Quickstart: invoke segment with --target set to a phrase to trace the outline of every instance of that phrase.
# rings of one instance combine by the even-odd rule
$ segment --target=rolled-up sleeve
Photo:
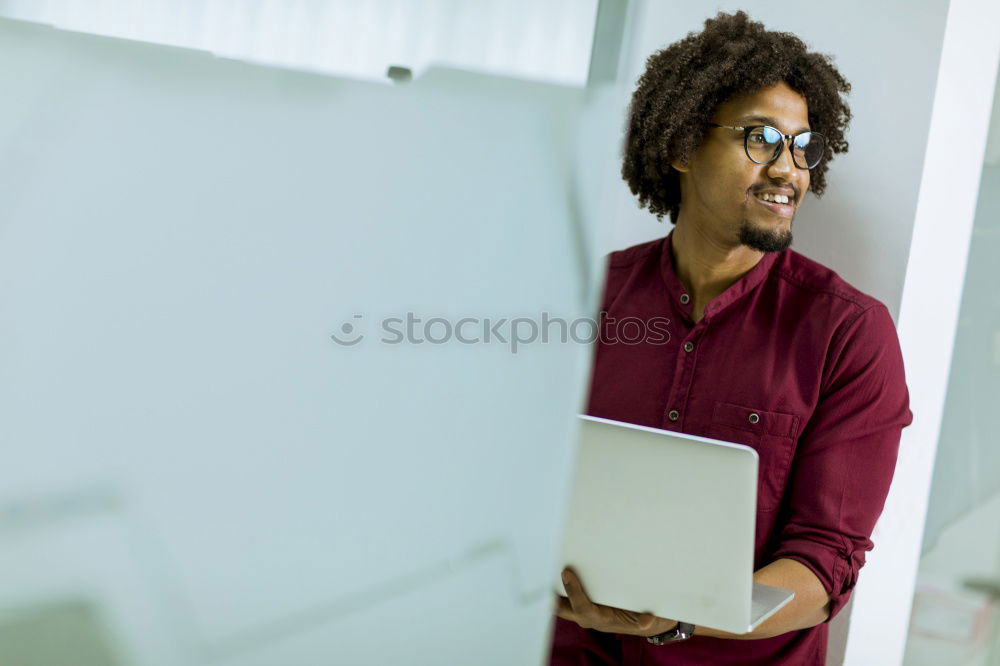
[[[823,376],[821,395],[795,450],[787,499],[790,518],[783,529],[774,558],[787,558],[799,561],[814,572],[831,596],[829,622],[848,601],[867,553],[874,545],[870,538],[876,522],[883,509],[896,464],[901,431],[912,420],[901,352],[895,327],[885,305],[878,304],[865,310],[841,327],[831,343]]]

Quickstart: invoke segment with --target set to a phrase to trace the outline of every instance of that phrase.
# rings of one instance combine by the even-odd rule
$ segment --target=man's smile
[[[758,195],[754,195],[753,198],[756,202],[771,212],[779,216],[789,218],[793,217],[795,209],[795,207],[792,203],[784,204],[762,200]]]

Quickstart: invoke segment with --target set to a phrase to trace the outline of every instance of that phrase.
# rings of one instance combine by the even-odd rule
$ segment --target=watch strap
[[[660,645],[689,639],[694,633],[695,625],[688,623],[678,621],[677,625],[671,629],[658,635],[647,637],[647,641],[654,645]]]

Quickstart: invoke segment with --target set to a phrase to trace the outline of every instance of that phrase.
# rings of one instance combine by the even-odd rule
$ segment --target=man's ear
[[[673,161],[670,166],[679,172],[687,172],[690,168],[687,159],[679,159]]]

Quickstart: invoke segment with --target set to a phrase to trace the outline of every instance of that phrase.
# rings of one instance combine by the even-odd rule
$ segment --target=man
[[[839,95],[851,88],[826,57],[812,53],[792,34],[770,32],[740,12],[707,20],[704,29],[651,56],[633,97],[622,173],[641,203],[661,218],[668,213],[676,227],[666,237],[610,254],[602,306],[607,341],[614,338],[614,320],[668,317],[672,326],[669,344],[597,344],[588,411],[591,415],[746,444],[760,454],[754,581],[795,591],[795,599],[749,634],[734,635],[704,627],[679,626],[678,620],[597,605],[586,597],[585,582],[565,570],[567,598],[559,598],[550,664],[697,664],[825,664],[828,623],[849,599],[892,479],[901,429],[912,421],[898,339],[885,305],[849,285],[835,273],[791,250],[793,214],[807,192],[823,194],[828,161],[848,147],[844,134],[851,112]]]

